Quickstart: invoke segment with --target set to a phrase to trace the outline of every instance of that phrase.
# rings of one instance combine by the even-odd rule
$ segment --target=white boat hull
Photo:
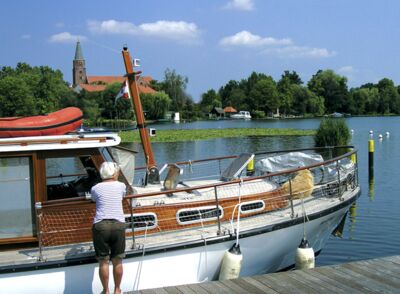
[[[124,258],[124,274],[121,287],[123,291],[128,291],[184,284],[189,284],[213,280],[217,278],[224,253],[234,244],[235,240],[231,239],[227,241],[220,242],[214,240],[201,246],[191,247],[185,249],[169,250],[159,253],[130,257]],[[1,274],[0,279],[0,289],[7,289],[7,293],[23,293],[29,289],[29,293],[100,293],[102,289],[98,274],[98,267],[96,263],[39,270]],[[281,229],[274,230],[259,234],[244,233],[239,240],[243,258],[241,276],[248,276],[278,271],[294,265],[296,250],[303,236],[304,225],[300,223],[295,225],[289,225]],[[323,247],[333,229],[337,226],[351,203],[333,212],[306,222],[306,236],[315,252],[320,251]],[[110,266],[110,289],[113,289],[112,271]],[[359,188],[352,193],[359,194]]]

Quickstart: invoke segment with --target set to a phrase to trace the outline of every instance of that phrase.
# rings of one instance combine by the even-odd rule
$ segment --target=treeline
[[[186,90],[188,78],[180,75],[173,70],[166,69],[163,81],[151,81],[151,87],[158,91],[157,94],[141,94],[142,104],[148,119],[163,119],[167,112],[180,112],[182,118],[187,119],[205,118],[213,107],[222,107],[231,106],[238,110],[249,110],[254,118],[261,118],[275,114],[279,111],[280,115],[323,115],[335,112],[348,113],[355,115],[379,115],[400,114],[400,87],[394,85],[392,80],[385,78],[381,80],[376,84],[369,83],[357,88],[348,89],[347,79],[331,70],[318,71],[305,85],[296,72],[285,71],[277,82],[267,74],[253,72],[248,78],[239,81],[231,80],[217,91],[212,89],[201,95],[200,103],[195,103]],[[2,67],[0,71],[0,117],[39,115],[55,111],[68,106],[77,106],[83,110],[85,118],[96,124],[104,120],[113,120],[117,119],[128,120],[134,116],[130,101],[125,99],[114,99],[122,86],[118,83],[109,85],[101,92],[88,92],[84,90],[77,93],[64,80],[61,72],[46,66],[33,67],[25,63],[19,63],[15,68],[7,67]]]
[[[84,116],[90,123],[98,124],[105,120],[129,120],[134,117],[133,110],[129,99],[115,99],[121,88],[121,83],[109,84],[103,92],[90,92],[83,90],[78,93],[73,90],[68,83],[64,81],[61,71],[52,69],[46,66],[33,67],[25,63],[18,63],[15,68],[7,66],[0,69],[0,117],[27,116],[46,114],[70,106],[76,106],[83,110]],[[178,74],[173,70],[166,69],[165,78],[162,82],[153,81],[151,86],[159,92],[155,94],[141,94],[143,108],[146,112],[148,119],[160,119],[164,117],[167,111],[180,111],[184,117],[192,117],[195,105],[192,99],[185,91],[188,79]]]
[[[400,86],[395,86],[392,80],[385,78],[381,80],[376,84],[369,83],[357,88],[348,89],[347,78],[339,75],[331,70],[319,70],[305,85],[296,72],[285,71],[277,82],[270,76],[260,73],[253,72],[248,78],[240,81],[231,80],[217,91],[212,89],[202,95],[200,105],[202,111],[206,112],[215,107],[222,107],[231,106],[238,110],[249,110],[253,116],[261,118],[278,112],[282,115],[319,115],[330,114],[334,112],[349,113],[355,115],[377,115],[400,114]]]

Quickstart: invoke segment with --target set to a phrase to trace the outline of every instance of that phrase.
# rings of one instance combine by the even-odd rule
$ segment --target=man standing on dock
[[[119,168],[115,162],[104,162],[100,168],[100,175],[103,181],[92,187],[91,191],[92,199],[96,204],[96,214],[94,220],[92,229],[93,235],[93,240],[96,256],[99,261],[99,275],[103,288],[103,294],[109,294],[109,264],[110,258],[113,266],[113,275],[115,287],[114,294],[121,293],[120,285],[122,280],[123,272],[122,260],[125,256],[125,221],[122,204],[122,200],[126,193],[126,188],[125,184],[118,181],[119,172]]]

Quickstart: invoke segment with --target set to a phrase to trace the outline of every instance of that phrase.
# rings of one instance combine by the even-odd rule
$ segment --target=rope
[[[101,44],[89,39],[85,40],[88,41],[88,42],[93,44],[97,46],[108,50],[112,52],[117,54],[121,54],[121,50],[118,50],[110,47],[103,44]]]

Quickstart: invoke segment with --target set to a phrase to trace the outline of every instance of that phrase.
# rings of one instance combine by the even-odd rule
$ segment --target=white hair
[[[119,170],[119,168],[117,164],[113,162],[103,162],[100,167],[100,175],[103,180],[112,178]]]

